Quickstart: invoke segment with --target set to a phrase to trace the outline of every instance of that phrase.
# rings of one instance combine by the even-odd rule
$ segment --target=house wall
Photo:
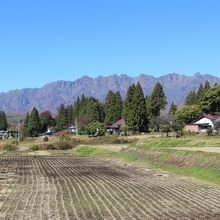
[[[200,130],[198,125],[192,125],[194,124],[190,125],[185,125],[184,130],[187,131],[195,132],[199,132]]]

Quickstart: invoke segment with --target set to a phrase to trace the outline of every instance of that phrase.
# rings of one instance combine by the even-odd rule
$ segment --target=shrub
[[[58,133],[59,141],[60,142],[66,142],[71,140],[71,136],[70,136],[69,132],[65,131],[60,132]]]
[[[121,138],[120,138],[116,136],[114,138],[113,136],[111,143],[114,144],[127,144],[132,143],[136,141],[136,139]]]
[[[196,136],[197,134],[197,132],[192,131],[188,130],[187,131],[183,131],[183,135],[190,136]]]
[[[65,150],[73,148],[73,147],[70,143],[66,142],[58,142],[56,143],[50,144],[34,145],[30,148],[32,151],[45,150]]]
[[[72,148],[71,144],[70,144],[67,142],[57,142],[59,143],[55,144],[57,150],[64,150],[71,149]]]
[[[13,151],[17,149],[17,145],[11,144],[12,143],[7,143],[3,145],[3,150],[6,151]]]
[[[57,149],[55,144],[46,144],[45,146],[44,144],[44,149],[47,150],[56,150]]]
[[[212,136],[213,132],[211,128],[208,128],[207,130],[207,134],[208,136]]]
[[[34,151],[38,151],[39,149],[39,145],[34,145],[32,146],[31,146],[30,150]]]
[[[98,130],[102,131],[104,127],[104,124],[99,122],[92,122],[88,124],[85,129],[86,131],[89,135],[93,135],[98,132]],[[100,136],[102,136],[106,133],[102,132],[104,133],[100,133]]]
[[[17,139],[13,139],[10,143],[13,145],[18,145],[19,143]]]

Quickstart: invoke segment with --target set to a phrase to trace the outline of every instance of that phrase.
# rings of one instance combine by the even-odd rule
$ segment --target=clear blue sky
[[[7,91],[11,89],[27,87],[38,87],[48,82],[61,79],[66,80],[73,80],[84,75],[94,76],[126,73],[133,76],[143,73],[158,76],[173,72],[182,73],[190,75],[196,72],[208,73],[220,76],[220,0],[215,0],[0,0],[0,70],[1,82],[0,91]]]

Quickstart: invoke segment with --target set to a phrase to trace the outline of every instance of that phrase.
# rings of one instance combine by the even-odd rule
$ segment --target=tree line
[[[200,118],[204,113],[207,114],[213,114],[220,115],[220,85],[216,83],[212,86],[211,86],[209,81],[204,82],[206,83],[200,85],[197,91],[195,90],[190,91],[187,96],[185,102],[185,106],[177,111],[176,112],[176,118],[183,123],[190,123],[194,122]]]
[[[145,97],[140,83],[130,85],[129,87],[124,102],[122,99],[120,92],[109,91],[104,103],[93,97],[86,97],[83,95],[76,100],[72,105],[66,106],[62,104],[59,108],[57,116],[54,119],[51,112],[47,111],[39,114],[38,110],[34,107],[30,114],[28,112],[21,128],[23,136],[36,136],[40,133],[43,133],[47,130],[48,126],[55,126],[57,131],[60,131],[67,128],[72,125],[77,121],[80,131],[86,133],[92,133],[98,128],[105,128],[111,125],[119,119],[124,118],[126,123],[126,130],[134,132],[147,132],[150,130],[158,131],[162,128],[167,131],[170,123],[177,125],[191,123],[198,119],[204,113],[220,114],[220,85],[216,84],[212,87],[207,80],[205,83],[200,85],[198,89],[190,91],[186,98],[184,106],[178,109],[177,105],[173,102],[171,103],[168,116],[160,116],[162,110],[165,110],[167,102],[167,98],[164,93],[163,86],[158,82],[155,86],[150,95]],[[0,130],[7,130],[8,126],[6,115],[3,111],[0,111]]]
[[[82,97],[78,97],[76,102],[73,105],[65,107],[63,104],[59,109],[57,119],[57,127],[60,131],[67,126],[74,123],[77,118],[79,124],[82,131],[89,131],[91,127],[106,127],[111,125],[119,119],[124,118],[126,122],[127,130],[135,132],[147,132],[149,129],[149,122],[154,116],[159,116],[161,110],[165,109],[166,103],[166,97],[164,93],[162,85],[159,83],[156,84],[150,96],[145,97],[141,86],[139,82],[137,84],[133,84],[129,86],[125,100],[123,102],[121,95],[118,91],[114,92],[110,90],[107,95],[105,102],[103,103],[93,97],[86,97],[83,95]]]
[[[59,107],[57,116],[53,118],[51,112],[44,112],[39,114],[38,110],[34,107],[30,114],[27,113],[24,123],[22,126],[22,132],[23,136],[35,136],[46,131],[48,126],[56,126],[57,132],[67,128],[72,125],[77,121],[81,132],[90,133],[98,128],[105,128],[111,125],[119,119],[124,118],[126,122],[126,129],[135,132],[145,132],[149,131],[149,125],[152,118],[159,116],[161,111],[165,109],[166,103],[166,97],[164,93],[162,85],[159,83],[156,84],[151,94],[145,97],[143,90],[139,82],[137,84],[133,84],[129,86],[125,100],[123,102],[120,92],[114,92],[110,90],[108,93],[104,103],[93,97],[86,97],[83,95],[76,100],[73,105],[66,106],[63,104]]]

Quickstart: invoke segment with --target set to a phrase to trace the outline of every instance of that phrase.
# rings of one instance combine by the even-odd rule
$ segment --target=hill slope
[[[141,75],[137,77],[130,77],[126,75],[121,75],[101,76],[94,78],[86,76],[74,81],[60,81],[49,83],[41,88],[16,90],[5,93],[0,93],[0,108],[7,112],[23,112],[31,110],[34,105],[41,111],[48,110],[55,112],[61,103],[67,104],[71,104],[76,100],[77,96],[81,96],[83,93],[86,96],[93,96],[103,101],[110,89],[120,91],[124,99],[127,89],[130,84],[140,82],[143,88],[145,94],[149,94],[158,80],[163,86],[169,103],[172,101],[179,105],[183,104],[186,96],[190,90],[198,88],[200,84],[208,80],[213,84],[217,82],[220,83],[220,78],[210,75],[202,75],[198,73],[192,76],[187,76],[174,73],[159,77],[155,77],[147,75]]]

